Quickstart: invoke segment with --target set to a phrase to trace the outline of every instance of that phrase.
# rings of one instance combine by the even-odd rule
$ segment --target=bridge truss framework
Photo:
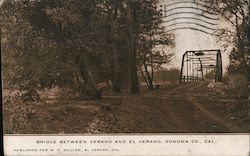
[[[186,82],[190,82],[205,81],[207,75],[212,74],[214,75],[214,81],[217,82],[221,82],[223,81],[222,74],[222,64],[221,51],[219,50],[196,50],[192,51],[187,51],[183,54],[182,61],[180,77],[180,83]]]

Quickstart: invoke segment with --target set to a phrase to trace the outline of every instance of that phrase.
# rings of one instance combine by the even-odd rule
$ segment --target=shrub
[[[29,122],[30,118],[34,112],[34,107],[35,109],[34,101],[33,103],[29,102],[24,102],[24,101],[21,97],[21,95],[17,93],[17,94],[12,95],[8,94],[9,95],[4,95],[3,100],[3,125],[4,133],[7,134],[26,133],[26,134],[30,132],[27,131],[30,129],[31,123]]]
[[[248,83],[246,77],[243,75],[228,75],[224,80],[227,86],[228,90],[228,95],[229,93],[231,97],[240,99],[244,98],[244,99],[248,97]]]

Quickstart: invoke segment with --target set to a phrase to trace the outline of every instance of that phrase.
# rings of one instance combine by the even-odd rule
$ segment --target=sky
[[[180,69],[181,66],[182,56],[187,50],[195,50],[216,49],[220,49],[222,50],[222,58],[224,71],[226,70],[225,69],[228,64],[228,57],[227,52],[223,51],[223,49],[221,48],[221,44],[217,42],[217,37],[212,35],[207,34],[202,32],[189,29],[178,29],[180,30],[170,31],[170,33],[175,33],[175,47],[176,48],[172,49],[175,54],[174,58],[170,67],[174,67]],[[182,8],[186,6],[191,7],[196,7],[198,6],[194,4],[182,3],[177,3],[179,4],[172,5],[166,8],[165,10],[172,10],[170,11],[166,13],[167,17],[163,19],[165,21],[164,25],[167,31],[171,30],[173,28],[178,28],[184,26],[189,26],[197,28],[204,30],[206,30],[206,28],[197,26],[198,25],[192,24],[185,24],[172,26],[175,24],[179,22],[197,22],[191,19],[180,19],[172,21],[169,21],[170,19],[182,17],[191,17],[200,18],[200,19],[215,23],[215,24],[219,24],[220,21],[212,21],[206,18],[202,17],[200,17],[196,16],[198,15],[185,13],[172,16],[167,16],[174,13],[183,12],[189,12],[202,13],[201,11],[188,8]],[[165,7],[166,6],[175,2],[188,1],[195,1],[193,0],[161,0],[161,4],[165,4]],[[216,29],[219,27],[215,25],[210,25],[200,21],[198,21],[198,23],[202,24],[211,28]],[[176,9],[172,9],[177,7],[181,7],[181,9]],[[213,30],[209,30],[209,32],[213,33],[214,31]],[[164,10],[164,6],[161,6],[162,10]],[[211,16],[214,17],[216,16]]]

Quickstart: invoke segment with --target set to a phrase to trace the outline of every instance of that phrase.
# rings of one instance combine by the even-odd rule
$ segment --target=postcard
[[[250,0],[233,0],[229,1],[221,0],[0,0],[1,24],[1,49],[3,128],[3,151],[5,156],[66,155],[79,155],[106,156],[110,155],[125,156],[221,156],[250,156],[250,17]]]

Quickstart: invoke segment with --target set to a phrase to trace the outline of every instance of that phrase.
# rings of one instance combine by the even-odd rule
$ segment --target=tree
[[[114,0],[111,5],[112,6],[113,6],[111,10],[115,10],[111,13],[111,26],[110,24],[111,30],[112,41],[113,53],[112,65],[113,69],[112,67],[113,79],[113,88],[115,92],[120,93],[121,93],[121,87],[119,83],[118,74],[118,53],[117,36],[117,32],[116,34],[117,29],[115,23],[117,21],[118,11],[118,2]]]
[[[127,23],[128,37],[127,35],[128,42],[129,60],[129,65],[131,89],[130,88],[131,93],[139,93],[139,85],[137,71],[137,66],[136,62],[137,58],[136,51],[136,44],[137,36],[136,29],[135,25],[137,21],[136,20],[136,8],[138,4],[136,1],[131,0],[127,0],[126,2],[127,6]]]
[[[250,54],[250,52],[248,48],[249,42],[247,42],[247,29],[249,26],[248,20],[249,16],[249,0],[237,0],[233,1],[221,0],[210,0],[206,1],[211,3],[210,4],[208,8],[217,13],[226,21],[230,24],[230,27],[221,29],[219,34],[221,37],[221,39],[225,39],[232,40],[234,44],[234,48],[231,53],[230,56],[230,64],[228,69],[230,73],[231,72],[233,73],[236,71],[230,71],[240,66],[243,70],[244,71],[240,70],[240,73],[245,75],[246,79],[247,78],[249,77],[249,73],[247,59]]]
[[[124,86],[130,86],[131,93],[138,93],[139,89],[137,72],[137,68],[142,38],[146,38],[148,43],[144,45],[151,49],[143,53],[151,52],[155,59],[159,61],[162,54],[158,53],[151,44],[158,45],[159,39],[150,41],[146,30],[140,26],[149,27],[146,29],[152,32],[154,28],[151,16],[145,16],[142,18],[139,14],[138,8],[150,9],[151,5],[146,5],[146,1],[141,1],[123,0],[119,1],[111,0],[83,0],[68,1],[66,0],[21,0],[17,1],[5,0],[1,6],[1,18],[2,38],[3,60],[2,67],[4,71],[3,78],[6,84],[13,86],[18,86],[21,90],[30,92],[47,87],[52,87],[56,85],[71,87],[78,91],[82,98],[87,99],[96,99],[100,98],[100,92],[98,87],[98,83],[111,81],[115,92],[120,93]],[[154,33],[153,37],[158,36],[164,37],[158,32],[159,34]],[[157,6],[155,2],[153,6]],[[126,85],[129,81],[130,85]],[[161,39],[161,42],[165,40]]]
[[[158,1],[154,0],[143,4],[139,9],[140,13],[137,20],[139,20],[140,25],[138,27],[139,33],[138,50],[137,48],[138,60],[138,67],[144,80],[145,81],[147,86],[150,90],[154,89],[154,83],[153,85],[154,75],[154,71],[159,69],[163,64],[166,64],[170,62],[173,55],[172,53],[167,50],[169,46],[173,46],[174,44],[173,39],[173,35],[164,33],[164,28],[162,24],[163,23],[161,15],[161,12],[156,9]]]
[[[155,80],[158,81],[162,82],[163,80],[163,84],[166,85],[166,82],[175,83],[179,82],[178,81],[179,76],[180,72],[179,70],[174,68],[169,69],[165,69],[163,68],[155,72]]]
[[[32,95],[37,95],[35,88],[39,79],[40,75],[50,74],[43,70],[46,66],[45,62],[41,62],[42,58],[46,57],[48,51],[43,51],[46,46],[50,48],[53,43],[50,43],[44,40],[43,41],[43,37],[39,37],[37,32],[32,29],[32,25],[30,23],[27,19],[31,11],[26,8],[32,7],[32,4],[25,0],[19,1],[7,1],[2,4],[1,9],[1,35],[2,39],[1,42],[3,78],[4,85],[8,87],[16,87],[16,89],[26,90],[26,99],[32,99]],[[50,61],[51,57],[48,57],[48,61]],[[32,69],[37,69],[35,70],[31,72]]]
[[[86,2],[83,6],[94,5],[91,7],[78,8],[80,1],[75,1],[75,3],[69,3],[62,1],[26,1],[19,1],[15,2],[7,1],[2,5],[3,13],[6,17],[2,23],[6,23],[13,18],[26,21],[22,23],[12,23],[16,30],[16,34],[10,37],[8,41],[15,39],[15,38],[21,42],[20,47],[9,47],[9,51],[17,51],[15,56],[9,57],[14,59],[17,64],[12,66],[17,70],[12,73],[14,73],[13,80],[17,79],[16,84],[20,84],[28,86],[32,90],[40,86],[49,86],[61,84],[69,84],[79,88],[79,90],[82,96],[88,99],[98,97],[99,95],[93,75],[89,68],[94,49],[103,46],[101,39],[92,37],[93,29],[100,25],[96,25],[91,18],[87,18],[91,13],[96,19],[98,10],[93,10],[95,3]],[[12,9],[16,11],[14,15],[8,14],[6,13]],[[9,33],[7,25],[2,26],[8,30],[5,31]],[[19,8],[27,5],[27,7],[21,10]],[[74,12],[76,9],[83,12]],[[27,30],[25,29],[25,25],[29,26]],[[92,30],[88,29],[93,26],[95,26]],[[5,54],[6,58],[11,55]],[[19,14],[24,16],[17,17]],[[100,45],[97,47],[92,44]]]

